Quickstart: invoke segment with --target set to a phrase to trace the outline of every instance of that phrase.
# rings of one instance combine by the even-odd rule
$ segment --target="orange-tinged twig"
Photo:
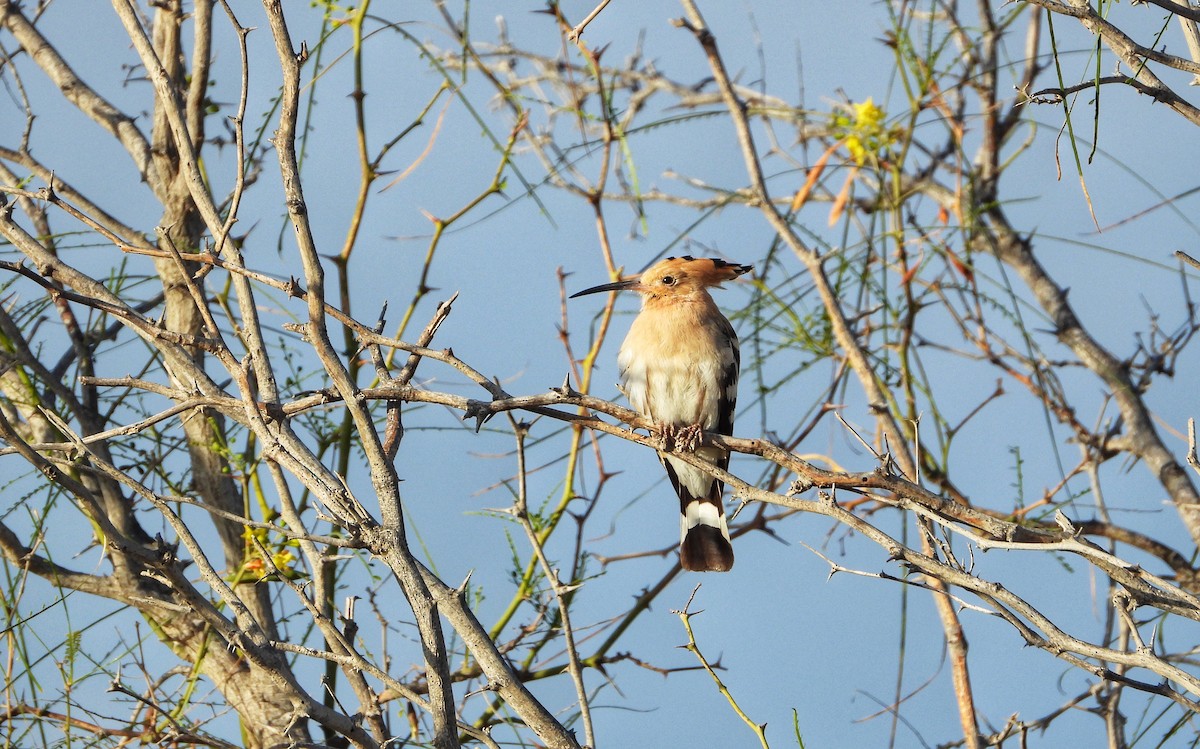
[[[829,226],[835,225],[840,218],[846,207],[849,201],[851,190],[860,169],[858,166],[854,166],[845,181],[841,190],[836,197],[831,207],[828,222]]]
[[[794,214],[807,203],[812,190],[822,175],[831,157],[844,143],[846,139],[841,139],[828,147],[824,152],[809,169],[805,182],[794,196],[788,211]]]

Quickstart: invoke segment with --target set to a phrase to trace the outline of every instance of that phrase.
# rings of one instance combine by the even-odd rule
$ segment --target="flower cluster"
[[[857,164],[862,165],[871,157],[875,157],[895,140],[895,132],[886,126],[886,112],[874,103],[872,98],[868,98],[864,101],[850,104],[842,111],[833,113],[833,130],[839,134],[846,148]]]

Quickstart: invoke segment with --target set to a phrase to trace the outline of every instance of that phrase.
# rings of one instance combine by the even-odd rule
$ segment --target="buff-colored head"
[[[753,266],[733,263],[718,259],[683,256],[667,258],[655,264],[639,276],[589,288],[572,295],[571,298],[606,291],[633,290],[643,295],[647,300],[667,298],[683,298],[703,293],[706,288],[715,287],[750,271]]]

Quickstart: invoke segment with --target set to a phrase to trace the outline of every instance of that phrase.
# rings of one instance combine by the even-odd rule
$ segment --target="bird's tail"
[[[708,496],[696,499],[687,496],[687,492],[683,492],[681,498],[681,534],[680,557],[683,570],[704,572],[708,571],[725,572],[733,568],[734,554],[729,535],[721,494],[721,484],[714,481]]]

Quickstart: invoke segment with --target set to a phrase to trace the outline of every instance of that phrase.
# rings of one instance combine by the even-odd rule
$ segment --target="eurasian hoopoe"
[[[729,321],[723,316],[706,290],[750,271],[752,266],[687,256],[660,261],[639,277],[598,286],[576,293],[572,297],[604,291],[633,290],[642,295],[643,305],[620,349],[618,361],[623,390],[631,405],[658,426],[667,449],[695,450],[695,454],[725,470],[729,462],[729,452],[713,447],[696,447],[702,429],[731,436],[735,409],[740,361],[738,338]],[[722,501],[723,483],[661,450],[658,455],[680,500],[681,522],[680,556],[682,568],[694,571],[728,571],[735,562]]]

